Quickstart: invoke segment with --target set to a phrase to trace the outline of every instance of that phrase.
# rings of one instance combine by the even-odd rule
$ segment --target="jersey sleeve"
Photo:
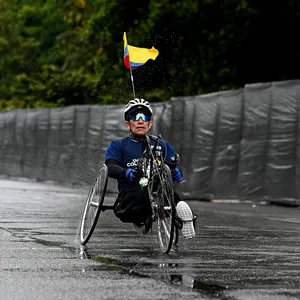
[[[171,161],[173,157],[174,158],[176,154],[176,153],[172,145],[168,142],[167,141],[165,146],[166,146],[165,152],[166,150],[166,159],[167,161]]]
[[[119,143],[116,141],[112,141],[108,146],[108,147],[106,151],[105,157],[105,161],[110,159],[115,160],[121,162],[122,158],[121,157],[121,149]]]

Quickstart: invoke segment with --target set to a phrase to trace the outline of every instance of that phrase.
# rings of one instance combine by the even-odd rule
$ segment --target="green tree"
[[[18,107],[59,106],[77,104],[94,104],[123,103],[132,97],[132,91],[129,71],[123,64],[123,31],[127,32],[128,43],[134,46],[148,48],[155,46],[160,52],[158,58],[133,71],[136,95],[154,101],[164,101],[176,96],[193,95],[242,87],[245,83],[291,79],[297,78],[300,53],[296,37],[300,27],[300,4],[295,0],[280,0],[270,6],[267,1],[255,2],[248,0],[112,0],[0,0],[0,109]]]

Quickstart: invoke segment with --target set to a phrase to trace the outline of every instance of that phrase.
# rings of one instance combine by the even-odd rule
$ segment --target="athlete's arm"
[[[170,143],[166,142],[165,141],[165,146],[164,150],[166,151],[166,158],[165,163],[170,167],[171,171],[176,169],[180,161],[180,157],[179,156],[175,151],[173,147]]]
[[[122,167],[121,165],[122,157],[121,150],[121,146],[119,141],[112,141],[109,145],[106,151],[105,158],[105,164],[107,165],[108,169],[108,176],[111,178],[118,179],[122,179],[126,177],[125,174],[127,169]]]
[[[110,159],[109,159],[105,161],[106,166],[107,164],[108,170],[108,176],[111,178],[118,179],[122,179],[126,177],[125,174],[127,169],[120,166],[120,162],[116,160]]]

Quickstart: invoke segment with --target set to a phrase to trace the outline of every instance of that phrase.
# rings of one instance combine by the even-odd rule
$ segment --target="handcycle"
[[[173,245],[177,245],[179,238],[179,228],[180,226],[176,220],[176,209],[174,201],[174,191],[172,175],[169,167],[165,162],[165,157],[162,156],[162,151],[157,151],[160,144],[159,141],[163,141],[160,134],[153,144],[150,137],[146,136],[143,145],[143,152],[142,157],[139,161],[141,173],[141,179],[140,184],[147,189],[152,210],[152,214],[148,221],[151,227],[156,227],[158,240],[161,251],[165,253],[169,253]],[[81,221],[80,232],[80,241],[82,245],[86,245],[93,233],[101,213],[107,210],[114,210],[116,203],[113,205],[104,205],[105,196],[108,180],[108,171],[107,167],[104,163],[100,168],[90,188],[87,198]]]

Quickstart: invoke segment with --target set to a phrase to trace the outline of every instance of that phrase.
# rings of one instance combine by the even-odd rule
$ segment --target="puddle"
[[[206,283],[197,278],[190,275],[180,273],[185,266],[184,264],[176,263],[155,263],[139,261],[141,262],[124,262],[117,259],[107,257],[103,257],[96,255],[92,255],[88,250],[86,246],[80,246],[80,249],[76,248],[76,252],[80,259],[90,259],[99,262],[99,266],[93,266],[84,270],[89,271],[120,271],[136,277],[145,278],[150,278],[155,280],[159,280],[185,288],[189,288],[197,291],[202,294],[205,294],[209,297],[218,297],[218,299],[227,300],[234,300],[234,298],[226,296],[223,292],[228,291],[227,287]],[[30,240],[43,245],[50,246],[54,246],[67,249],[73,251],[75,247],[69,246],[62,242],[46,241],[42,239],[31,237]],[[23,239],[27,239],[23,235]]]
[[[158,264],[146,262],[133,263],[125,262],[116,259],[94,255],[90,254],[86,246],[81,246],[80,253],[80,259],[90,259],[102,263],[102,265],[90,267],[89,271],[121,271],[135,276],[159,280],[179,286],[192,289],[209,296],[217,297],[224,300],[234,300],[234,298],[223,295],[229,288],[218,285],[206,283],[193,276],[178,273],[184,266],[184,264],[176,263],[160,263]],[[151,274],[147,274],[147,266],[158,271]]]

